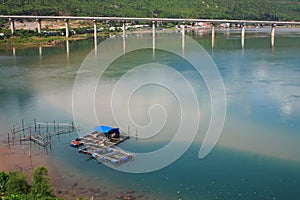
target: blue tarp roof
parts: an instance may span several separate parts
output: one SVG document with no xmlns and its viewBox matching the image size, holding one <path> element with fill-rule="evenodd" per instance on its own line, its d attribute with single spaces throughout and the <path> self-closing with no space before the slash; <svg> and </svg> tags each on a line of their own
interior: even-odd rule
<svg viewBox="0 0 300 200">
<path fill-rule="evenodd" d="M 94 129 L 95 131 L 102 132 L 106 134 L 108 134 L 109 131 L 113 131 L 118 134 L 119 134 L 119 128 L 115 128 L 107 126 L 96 126 Z"/>
</svg>

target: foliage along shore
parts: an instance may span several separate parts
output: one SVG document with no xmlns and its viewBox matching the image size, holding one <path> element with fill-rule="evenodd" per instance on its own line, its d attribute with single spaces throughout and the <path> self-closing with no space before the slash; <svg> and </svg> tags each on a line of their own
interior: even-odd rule
<svg viewBox="0 0 300 200">
<path fill-rule="evenodd" d="M 28 183 L 27 178 L 22 172 L 18 171 L 4 172 L 0 172 L 0 199 L 5 200 L 28 200 L 35 199 L 48 200 L 52 200 L 59 199 L 55 197 L 53 189 L 48 176 L 48 169 L 42 166 L 37 168 L 33 171 L 32 184 Z"/>
<path fill-rule="evenodd" d="M 34 31 L 28 30 L 23 30 L 19 29 L 21 30 L 16 30 L 14 34 L 13 35 L 7 31 L 6 32 L 3 36 L 0 36 L 0 49 L 22 48 L 33 47 L 44 46 L 42 47 L 49 46 L 53 46 L 58 45 L 67 40 L 72 41 L 89 39 L 89 38 L 93 37 L 93 35 L 88 33 L 82 34 L 74 34 L 67 38 L 63 35 L 55 35 L 51 36 L 40 34 Z M 98 33 L 99 36 L 105 36 L 110 33 L 106 33 L 102 32 L 104 33 Z M 114 34 L 115 33 L 111 33 L 109 34 Z"/>
<path fill-rule="evenodd" d="M 61 198 L 57 198 L 54 193 L 48 174 L 48 170 L 45 166 L 41 166 L 33 170 L 32 179 L 31 183 L 28 182 L 25 174 L 19 171 L 12 171 L 8 172 L 0 171 L 0 200 L 31 200 L 35 199 L 44 200 L 64 200 Z M 88 198 L 79 197 L 81 198 L 76 198 L 76 200 L 85 200 Z"/>
</svg>

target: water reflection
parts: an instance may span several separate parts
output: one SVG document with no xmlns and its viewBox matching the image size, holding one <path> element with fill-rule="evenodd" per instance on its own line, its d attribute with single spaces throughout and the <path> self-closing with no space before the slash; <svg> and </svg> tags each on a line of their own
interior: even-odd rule
<svg viewBox="0 0 300 200">
<path fill-rule="evenodd" d="M 42 58 L 42 53 L 43 49 L 40 45 L 39 50 L 39 56 L 41 60 Z"/>
<path fill-rule="evenodd" d="M 275 42 L 275 36 L 271 36 L 271 47 L 274 48 Z"/>
<path fill-rule="evenodd" d="M 245 24 L 242 25 L 241 38 L 241 42 L 242 50 L 244 48 L 245 36 Z"/>
<path fill-rule="evenodd" d="M 271 47 L 273 48 L 274 47 L 275 37 L 275 26 L 273 23 L 271 30 Z"/>
<path fill-rule="evenodd" d="M 70 52 L 69 41 L 70 40 L 66 40 L 66 53 L 67 61 L 69 58 Z"/>
<path fill-rule="evenodd" d="M 127 53 L 126 52 L 126 34 L 123 34 L 123 38 L 122 36 L 123 40 L 123 54 Z"/>
<path fill-rule="evenodd" d="M 283 54 L 286 49 L 271 52 L 267 45 L 257 55 L 257 49 L 251 49 L 243 48 L 241 57 L 241 50 L 235 49 L 240 45 L 238 40 L 232 41 L 232 46 L 228 45 L 229 40 L 223 43 L 228 48 L 234 47 L 234 50 L 229 50 L 225 55 L 222 51 L 214 50 L 214 59 L 219 66 L 225 82 L 228 96 L 229 108 L 228 114 L 235 118 L 235 116 L 241 116 L 245 121 L 239 122 L 247 127 L 246 121 L 255 127 L 258 119 L 262 121 L 258 122 L 266 125 L 260 130 L 264 132 L 264 136 L 260 135 L 260 131 L 247 128 L 245 131 L 234 123 L 229 126 L 225 131 L 225 135 L 219 144 L 225 146 L 272 156 L 294 160 L 299 160 L 295 153 L 300 153 L 300 149 L 296 148 L 298 140 L 292 139 L 286 139 L 282 132 L 273 125 L 270 127 L 269 123 L 276 124 L 281 123 L 285 119 L 288 127 L 289 122 L 295 124 L 299 119 L 299 93 L 298 72 L 294 72 L 293 68 L 297 68 L 296 62 L 298 58 L 293 49 L 291 52 Z M 144 62 L 154 62 L 153 57 L 147 58 L 147 51 L 126 54 L 126 60 L 121 58 L 106 70 L 104 77 L 109 78 L 103 84 L 107 86 L 101 89 L 101 95 L 96 98 L 101 99 L 97 105 L 101 118 L 100 123 L 112 123 L 114 117 L 108 114 L 103 118 L 102 113 L 109 113 L 111 108 L 110 103 L 106 98 L 114 88 L 110 87 L 132 66 L 136 66 Z M 149 116 L 146 114 L 143 106 L 148 105 L 148 101 L 152 102 L 160 100 L 163 95 L 153 96 L 144 94 L 143 97 L 139 96 L 139 100 L 133 101 L 138 105 L 134 110 L 131 116 L 143 125 L 149 120 Z M 184 63 L 178 64 L 171 55 L 160 56 L 161 54 L 156 54 L 155 59 L 163 59 L 159 61 L 173 66 L 186 74 L 193 74 L 193 72 L 188 70 Z M 198 98 L 202 99 L 203 105 L 209 104 L 208 94 L 200 92 L 205 90 L 205 84 L 195 82 L 194 85 L 198 85 L 199 93 Z M 200 108 L 203 110 L 203 127 L 207 127 L 207 120 L 210 110 L 205 110 L 204 106 Z M 289 144 L 289 148 L 278 148 L 281 141 L 285 141 L 285 144 Z M 252 44 L 260 44 L 261 38 L 251 40 Z M 293 67 L 288 69 L 281 67 L 288 64 L 289 62 Z M 112 45 L 115 47 L 107 51 L 116 52 L 117 45 Z M 82 120 L 88 117 L 82 109 Z M 288 130 L 285 131 L 293 136 L 295 130 Z M 294 55 L 292 60 L 286 61 L 285 57 L 291 56 Z M 173 85 L 180 88 L 180 82 L 175 82 Z M 274 135 L 271 143 L 268 138 L 268 135 Z M 142 73 L 136 76 L 141 78 L 146 75 Z M 173 133 L 168 126 L 165 131 Z M 87 82 L 86 87 L 94 87 Z M 171 120 L 173 124 L 177 124 L 176 120 Z M 276 62 L 272 59 L 276 56 Z M 94 121 L 91 124 L 100 122 Z M 195 80 L 200 77 L 194 77 Z M 241 137 L 240 140 L 235 139 Z M 222 46 L 217 46 L 222 49 Z"/>
<path fill-rule="evenodd" d="M 94 38 L 94 45 L 95 57 L 97 54 L 98 50 L 97 46 L 98 48 L 97 35 L 95 35 Z"/>
<path fill-rule="evenodd" d="M 159 172 L 146 175 L 128 175 L 116 172 L 94 162 L 78 161 L 78 155 L 65 147 L 70 138 L 62 139 L 53 155 L 68 163 L 68 172 L 74 168 L 84 172 L 84 177 L 90 172 L 92 178 L 99 176 L 102 181 L 116 181 L 116 185 L 122 185 L 144 191 L 146 187 L 162 196 L 166 196 L 178 199 L 183 197 L 191 199 L 212 199 L 219 198 L 232 199 L 236 198 L 253 199 L 264 197 L 297 199 L 299 195 L 298 186 L 299 178 L 299 165 L 289 161 L 299 162 L 300 101 L 299 36 L 295 33 L 276 32 L 276 36 L 286 36 L 276 38 L 276 48 L 270 49 L 270 29 L 260 34 L 247 29 L 247 44 L 241 51 L 241 30 L 232 31 L 226 40 L 223 32 L 216 32 L 213 58 L 221 73 L 225 83 L 228 105 L 227 117 L 224 130 L 219 141 L 218 146 L 206 160 L 197 160 L 197 153 L 210 117 L 209 96 L 204 82 L 194 72 L 187 63 L 167 53 L 157 50 L 153 58 L 153 35 L 149 32 L 148 48 L 138 52 L 127 52 L 126 56 L 121 56 L 105 71 L 103 82 L 105 87 L 96 91 L 96 109 L 101 124 L 114 125 L 114 119 L 109 115 L 111 108 L 106 95 L 114 89 L 113 85 L 129 70 L 146 62 L 158 61 L 179 71 L 189 78 L 197 93 L 200 105 L 201 116 L 200 129 L 194 145 L 173 165 Z M 72 94 L 75 77 L 81 63 L 96 43 L 92 40 L 73 42 L 69 44 L 70 51 L 68 60 L 66 54 L 66 46 L 43 48 L 42 53 L 44 58 L 40 61 L 40 51 L 36 48 L 23 50 L 18 48 L 16 54 L 9 50 L 0 52 L 0 116 L 1 132 L 6 137 L 11 124 L 22 119 L 29 122 L 35 117 L 46 121 L 72 118 Z M 152 105 L 159 103 L 165 107 L 167 112 L 158 109 L 151 116 L 162 123 L 165 112 L 171 116 L 159 134 L 155 135 L 149 140 L 130 140 L 121 147 L 129 150 L 145 152 L 158 149 L 173 137 L 179 124 L 180 108 L 174 95 L 164 88 L 147 85 L 132 93 L 132 101 L 126 102 L 122 98 L 118 98 L 121 108 L 128 103 L 131 111 L 131 116 L 139 126 L 147 126 L 152 120 L 147 112 Z M 130 80 L 149 78 L 160 78 L 169 82 L 180 90 L 184 90 L 181 81 L 162 74 L 152 74 L 141 71 Z M 87 132 L 99 122 L 91 120 L 82 108 L 80 115 L 80 123 L 83 133 Z M 209 52 L 212 48 L 211 35 L 194 35 L 195 39 Z M 94 87 L 92 76 L 94 71 L 84 71 L 85 84 L 84 89 Z M 116 37 L 120 45 L 113 45 L 104 53 L 124 52 L 122 44 L 124 38 Z M 91 103 L 89 97 L 82 92 L 79 102 L 84 108 Z M 182 51 L 182 35 L 174 34 L 178 39 L 178 48 Z M 163 36 L 157 34 L 154 42 Z M 121 88 L 121 92 L 127 88 L 125 83 Z M 190 105 L 187 97 L 185 107 Z M 131 126 L 131 132 L 135 133 L 135 128 Z M 138 134 L 145 134 L 138 128 Z"/>
</svg>

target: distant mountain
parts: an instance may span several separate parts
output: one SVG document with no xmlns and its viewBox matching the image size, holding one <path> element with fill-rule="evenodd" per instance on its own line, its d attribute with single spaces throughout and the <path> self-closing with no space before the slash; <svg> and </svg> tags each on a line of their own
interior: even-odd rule
<svg viewBox="0 0 300 200">
<path fill-rule="evenodd" d="M 150 17 L 203 18 L 226 19 L 242 19 L 265 20 L 300 20 L 300 0 L 135 0 L 137 1 L 129 0 L 0 0 L 0 13 L 4 15 L 10 14 L 19 15 L 63 15 L 86 16 L 110 16 L 143 17 Z"/>
</svg>

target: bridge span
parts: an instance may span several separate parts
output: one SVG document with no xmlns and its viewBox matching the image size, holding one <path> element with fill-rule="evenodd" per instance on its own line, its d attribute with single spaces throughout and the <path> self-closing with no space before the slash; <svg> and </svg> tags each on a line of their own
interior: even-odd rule
<svg viewBox="0 0 300 200">
<path fill-rule="evenodd" d="M 69 16 L 36 16 L 14 15 L 0 15 L 0 18 L 5 19 L 38 19 L 40 20 L 45 19 L 52 20 L 50 19 L 57 20 L 87 20 L 104 21 L 108 20 L 119 21 L 153 21 L 158 22 L 156 21 L 171 22 L 198 22 L 221 23 L 226 23 L 245 24 L 267 24 L 272 25 L 270 24 L 291 25 L 300 25 L 300 22 L 292 21 L 277 21 L 255 20 L 240 20 L 218 19 L 195 19 L 173 18 L 148 18 L 126 17 L 91 17 Z"/>
<path fill-rule="evenodd" d="M 38 33 L 41 33 L 41 20 L 64 20 L 65 24 L 66 33 L 65 34 L 68 39 L 69 35 L 69 20 L 88 20 L 93 21 L 94 25 L 94 34 L 95 42 L 97 39 L 97 22 L 106 21 L 110 20 L 111 21 L 118 21 L 123 22 L 123 34 L 125 34 L 126 28 L 126 21 L 147 21 L 152 22 L 153 34 L 155 34 L 155 23 L 160 22 L 175 22 L 183 24 L 187 22 L 206 22 L 211 24 L 211 30 L 212 40 L 213 40 L 212 44 L 214 44 L 215 30 L 215 24 L 225 23 L 240 24 L 241 26 L 241 37 L 242 49 L 244 46 L 245 28 L 246 24 L 259 25 L 257 24 L 267 25 L 271 25 L 271 34 L 270 32 L 271 40 L 271 46 L 274 47 L 275 29 L 276 25 L 300 25 L 300 21 L 277 21 L 255 20 L 241 20 L 219 19 L 195 19 L 173 18 L 148 18 L 126 17 L 92 17 L 70 16 L 39 16 L 17 15 L 0 15 L 0 19 L 6 19 L 10 21 L 11 33 L 13 34 L 15 30 L 14 20 L 19 19 L 35 19 L 37 22 L 37 29 Z M 181 26 L 183 34 L 185 31 L 185 26 Z"/>
</svg>

